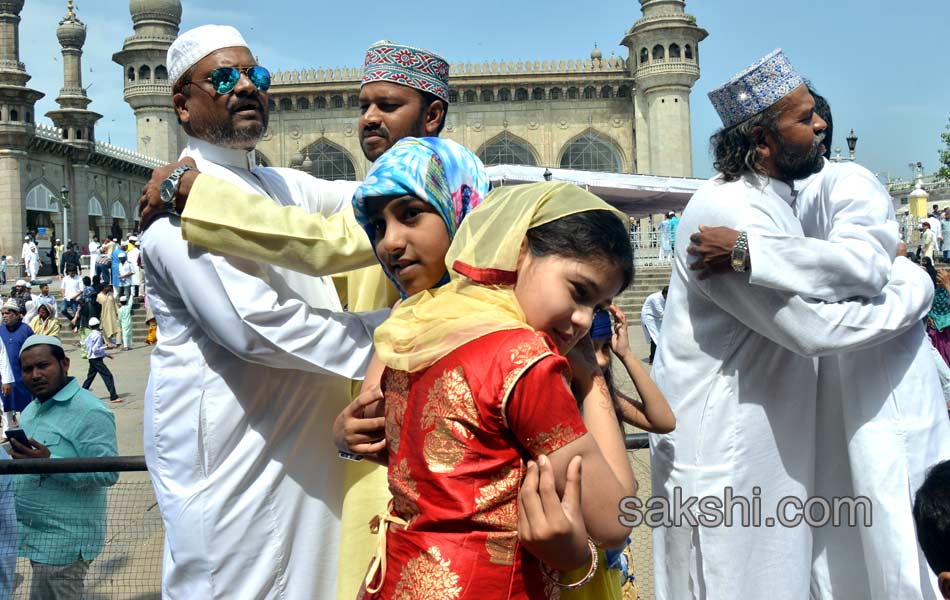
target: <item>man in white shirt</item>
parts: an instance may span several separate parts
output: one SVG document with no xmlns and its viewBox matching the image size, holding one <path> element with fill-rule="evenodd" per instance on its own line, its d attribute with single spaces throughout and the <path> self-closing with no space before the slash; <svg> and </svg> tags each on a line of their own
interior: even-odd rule
<svg viewBox="0 0 950 600">
<path fill-rule="evenodd" d="M 182 241 L 178 217 L 158 219 L 143 236 L 143 261 L 149 276 L 148 298 L 158 324 L 158 342 L 151 358 L 151 374 L 146 396 L 145 452 L 166 528 L 163 592 L 168 597 L 293 599 L 330 598 L 334 595 L 343 483 L 342 466 L 326 436 L 336 415 L 349 402 L 349 378 L 361 378 L 372 353 L 372 329 L 386 317 L 386 311 L 369 315 L 343 314 L 332 281 L 246 260 L 215 255 Z M 356 184 L 343 182 L 314 186 L 306 174 L 290 169 L 256 168 L 253 149 L 266 127 L 269 74 L 258 65 L 240 34 L 231 27 L 203 26 L 183 34 L 169 47 L 167 64 L 174 91 L 173 102 L 189 139 L 182 155 L 195 159 L 198 169 L 284 205 L 297 204 L 310 211 L 330 214 L 348 205 Z M 178 168 L 166 182 L 170 202 L 182 171 Z"/>
<path fill-rule="evenodd" d="M 89 259 L 90 263 L 89 270 L 89 276 L 92 277 L 95 273 L 96 269 L 96 265 L 100 255 L 100 245 L 98 236 L 94 235 L 88 246 Z"/>
<path fill-rule="evenodd" d="M 129 236 L 129 241 L 132 246 L 127 253 L 128 262 L 131 266 L 132 270 L 131 288 L 131 297 L 139 297 L 142 283 L 142 275 L 140 263 L 140 258 L 141 252 L 139 248 L 139 242 L 137 236 Z"/>
<path fill-rule="evenodd" d="M 641 310 L 641 323 L 644 333 L 646 341 L 650 346 L 649 364 L 653 363 L 657 346 L 659 343 L 662 323 L 666 299 L 668 292 L 668 286 L 665 286 L 661 291 L 653 293 L 646 298 Z"/>
<path fill-rule="evenodd" d="M 930 219 L 928 219 L 921 222 L 921 234 L 920 243 L 921 247 L 920 258 L 931 258 L 929 259 L 934 262 L 938 242 L 935 232 L 933 231 Z"/>
<path fill-rule="evenodd" d="M 671 513 L 679 521 L 654 530 L 654 561 L 657 598 L 746 598 L 797 599 L 809 597 L 813 546 L 811 529 L 805 524 L 782 526 L 790 511 L 782 511 L 782 499 L 793 498 L 802 505 L 814 494 L 816 414 L 819 379 L 815 356 L 872 347 L 915 326 L 930 307 L 932 288 L 926 273 L 905 259 L 896 259 L 888 283 L 872 302 L 850 301 L 828 304 L 760 286 L 750 286 L 745 272 L 747 244 L 754 232 L 777 231 L 787 237 L 803 239 L 803 229 L 792 208 L 797 196 L 789 183 L 820 170 L 824 121 L 814 113 L 814 100 L 783 54 L 777 50 L 709 94 L 725 126 L 713 139 L 722 172 L 695 193 L 681 219 L 682 232 L 693 232 L 708 224 L 722 224 L 747 234 L 738 242 L 733 266 L 738 272 L 708 278 L 691 269 L 685 243 L 676 250 L 662 336 L 678 343 L 660 343 L 652 373 L 678 418 L 676 431 L 652 439 L 653 493 L 668 500 L 710 497 L 726 505 L 726 498 L 744 498 L 761 506 L 760 521 L 744 526 L 750 511 L 724 510 L 738 522 L 732 527 L 705 527 L 696 522 L 697 508 Z M 756 159 L 754 172 L 742 161 L 727 158 L 751 155 Z"/>
<path fill-rule="evenodd" d="M 61 306 L 61 312 L 67 319 L 72 320 L 79 307 L 79 303 L 84 287 L 83 281 L 78 275 L 76 267 L 71 265 L 66 268 L 66 275 L 63 280 L 61 289 L 63 298 Z"/>
</svg>

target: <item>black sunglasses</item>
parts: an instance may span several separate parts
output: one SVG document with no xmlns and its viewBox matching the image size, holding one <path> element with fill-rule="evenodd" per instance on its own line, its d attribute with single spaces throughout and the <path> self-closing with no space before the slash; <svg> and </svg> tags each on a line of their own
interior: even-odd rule
<svg viewBox="0 0 950 600">
<path fill-rule="evenodd" d="M 191 83 L 195 81 L 210 81 L 216 93 L 222 95 L 232 92 L 238 83 L 241 75 L 245 74 L 254 86 L 261 92 L 266 92 L 271 84 L 270 72 L 264 67 L 255 65 L 250 67 L 220 67 L 212 71 L 208 78 L 192 80 L 186 83 Z"/>
</svg>

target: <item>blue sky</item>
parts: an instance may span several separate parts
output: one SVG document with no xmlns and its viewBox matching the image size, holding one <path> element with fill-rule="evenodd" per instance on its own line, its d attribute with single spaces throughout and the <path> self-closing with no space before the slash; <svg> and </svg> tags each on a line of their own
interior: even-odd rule
<svg viewBox="0 0 950 600">
<path fill-rule="evenodd" d="M 782 47 L 796 66 L 831 102 L 835 118 L 835 145 L 847 151 L 844 138 L 852 127 L 858 136 L 858 160 L 873 171 L 907 179 L 909 162 L 922 161 L 928 173 L 936 169 L 940 136 L 950 117 L 950 77 L 946 76 L 948 51 L 946 26 L 950 19 L 950 0 L 915 0 L 900 9 L 896 3 L 879 0 L 797 0 L 790 2 L 751 0 L 687 0 L 687 9 L 711 35 L 700 45 L 702 77 L 694 89 L 692 104 L 694 174 L 701 178 L 713 174 L 707 140 L 720 123 L 704 94 L 774 47 Z M 361 2 L 279 0 L 259 1 L 184 0 L 182 28 L 208 23 L 233 24 L 242 30 L 263 64 L 275 70 L 359 65 L 366 45 L 385 38 L 435 49 L 455 63 L 499 59 L 549 60 L 587 57 L 596 41 L 606 56 L 626 53 L 618 42 L 641 13 L 636 0 L 604 0 L 594 3 L 547 0 L 411 3 L 412 11 L 396 3 L 373 0 Z M 110 59 L 132 32 L 127 0 L 77 0 L 78 15 L 89 28 L 83 59 L 83 82 L 94 100 L 90 108 L 105 115 L 97 128 L 98 139 L 131 148 L 136 145 L 132 110 L 122 101 L 122 72 Z M 21 16 L 21 58 L 34 78 L 29 84 L 47 94 L 37 107 L 38 116 L 55 107 L 54 99 L 62 84 L 62 61 L 54 30 L 65 13 L 66 0 L 28 0 Z"/>
</svg>

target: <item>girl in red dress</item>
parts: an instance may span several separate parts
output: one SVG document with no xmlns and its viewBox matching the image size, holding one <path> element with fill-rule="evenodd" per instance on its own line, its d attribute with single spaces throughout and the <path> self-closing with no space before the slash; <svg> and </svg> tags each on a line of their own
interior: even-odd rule
<svg viewBox="0 0 950 600">
<path fill-rule="evenodd" d="M 567 582 L 560 582 L 556 568 L 572 568 L 591 559 L 576 535 L 583 530 L 600 547 L 622 546 L 630 529 L 618 522 L 618 502 L 637 488 L 626 459 L 621 433 L 587 335 L 595 307 L 605 307 L 632 279 L 632 255 L 623 219 L 604 202 L 572 185 L 547 183 L 503 188 L 495 192 L 462 223 L 446 255 L 445 265 L 451 269 L 451 281 L 436 290 L 420 292 L 403 303 L 377 332 L 377 353 L 386 367 L 383 380 L 389 484 L 395 498 L 391 510 L 381 518 L 378 554 L 367 578 L 366 598 L 553 598 Z M 536 460 L 553 474 L 558 490 L 564 490 L 570 463 L 576 480 L 577 457 L 584 459 L 580 527 L 574 527 L 564 536 L 561 553 L 544 557 L 554 569 L 543 567 L 519 542 L 519 518 L 548 511 L 548 506 L 519 505 L 518 490 L 526 474 L 537 479 Z M 377 238 L 377 254 L 390 273 L 419 275 L 421 258 L 399 250 L 383 252 Z M 574 396 L 583 398 L 583 419 Z"/>
</svg>

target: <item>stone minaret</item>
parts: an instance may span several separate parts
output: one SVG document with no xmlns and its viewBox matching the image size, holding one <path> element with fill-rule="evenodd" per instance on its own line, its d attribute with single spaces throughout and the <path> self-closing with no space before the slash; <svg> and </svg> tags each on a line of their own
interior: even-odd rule
<svg viewBox="0 0 950 600">
<path fill-rule="evenodd" d="M 130 0 L 130 11 L 135 34 L 125 40 L 122 51 L 113 55 L 113 61 L 122 66 L 125 81 L 124 98 L 132 108 L 136 116 L 137 138 L 137 152 L 168 162 L 176 161 L 185 140 L 171 101 L 173 83 L 168 80 L 167 67 L 165 63 L 167 50 L 178 35 L 182 8 L 179 0 Z"/>
<path fill-rule="evenodd" d="M 87 109 L 92 100 L 87 95 L 86 90 L 82 87 L 81 66 L 82 47 L 86 39 L 86 26 L 74 14 L 73 0 L 68 1 L 68 15 L 60 21 L 56 34 L 62 49 L 64 72 L 64 84 L 56 100 L 59 109 L 48 112 L 46 116 L 52 120 L 55 126 L 63 129 L 63 139 L 68 143 L 91 151 L 95 146 L 95 123 L 103 116 Z"/>
<path fill-rule="evenodd" d="M 635 82 L 637 172 L 660 175 L 692 177 L 690 106 L 691 88 L 700 77 L 699 60 L 699 44 L 709 33 L 696 25 L 695 17 L 685 13 L 685 0 L 640 0 L 643 17 L 637 21 L 624 38 L 622 44 L 629 48 L 629 67 Z"/>
<path fill-rule="evenodd" d="M 24 0 L 0 0 L 0 214 L 5 215 L 0 221 L 0 244 L 9 254 L 9 249 L 18 248 L 26 231 L 26 213 L 22 197 L 23 179 L 26 175 L 20 165 L 27 156 L 27 148 L 34 134 L 34 105 L 44 94 L 25 85 L 31 78 L 20 59 L 18 27 Z"/>
</svg>

